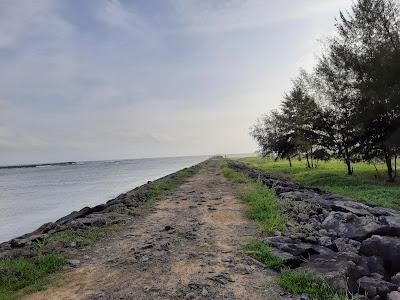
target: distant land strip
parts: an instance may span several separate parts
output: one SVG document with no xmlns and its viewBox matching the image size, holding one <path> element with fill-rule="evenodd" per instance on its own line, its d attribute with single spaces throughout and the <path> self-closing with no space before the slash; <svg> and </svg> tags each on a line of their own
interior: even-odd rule
<svg viewBox="0 0 400 300">
<path fill-rule="evenodd" d="M 32 164 L 19 165 L 5 166 L 0 166 L 0 169 L 6 169 L 23 168 L 31 168 L 47 166 L 60 166 L 73 165 L 77 163 L 75 162 L 59 162 L 57 163 L 50 163 Z"/>
</svg>

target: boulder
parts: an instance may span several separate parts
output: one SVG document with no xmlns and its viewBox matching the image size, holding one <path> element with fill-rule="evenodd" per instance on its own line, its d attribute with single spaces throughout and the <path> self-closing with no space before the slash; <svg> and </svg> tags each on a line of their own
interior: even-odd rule
<svg viewBox="0 0 400 300">
<path fill-rule="evenodd" d="M 331 209 L 334 211 L 345 212 L 352 213 L 358 216 L 372 216 L 372 215 L 369 210 L 370 207 L 364 204 L 358 202 L 352 201 L 346 200 L 348 201 L 342 200 L 337 200 L 332 202 Z"/>
<path fill-rule="evenodd" d="M 400 237 L 382 236 L 375 235 L 363 241 L 360 248 L 360 254 L 367 256 L 377 256 L 382 258 L 387 267 L 389 274 L 395 274 L 400 272 Z"/>
<path fill-rule="evenodd" d="M 334 244 L 335 244 L 338 251 L 343 252 L 353 252 L 358 253 L 358 251 L 361 245 L 361 243 L 357 241 L 351 239 L 345 238 L 338 238 L 334 240 Z"/>
<path fill-rule="evenodd" d="M 366 217 L 359 217 L 352 213 L 336 212 L 331 211 L 321 226 L 327 230 L 332 230 L 336 232 L 339 237 L 343 237 L 351 239 L 358 241 L 362 241 L 377 232 L 384 227 L 384 226 L 376 222 L 374 219 Z"/>
<path fill-rule="evenodd" d="M 391 282 L 395 284 L 399 285 L 400 288 L 400 273 L 397 273 L 397 274 L 391 277 Z"/>
<path fill-rule="evenodd" d="M 304 266 L 315 272 L 315 273 L 323 275 L 328 281 L 341 291 L 345 291 L 349 288 L 354 291 L 357 287 L 356 280 L 362 276 L 368 275 L 368 271 L 360 263 L 362 258 L 356 254 L 346 253 L 335 253 L 328 255 L 324 254 L 311 257 L 310 261 Z"/>
<path fill-rule="evenodd" d="M 394 284 L 383 280 L 381 277 L 373 274 L 372 276 L 364 276 L 357 280 L 357 283 L 359 287 L 361 294 L 364 292 L 369 299 L 373 299 L 374 297 L 379 296 L 384 299 L 386 299 L 387 293 L 388 295 L 391 291 L 395 291 L 397 289 L 397 285 Z"/>
</svg>

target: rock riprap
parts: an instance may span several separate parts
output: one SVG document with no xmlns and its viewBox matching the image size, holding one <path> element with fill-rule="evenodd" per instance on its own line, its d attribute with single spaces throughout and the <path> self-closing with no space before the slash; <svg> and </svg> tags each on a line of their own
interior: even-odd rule
<svg viewBox="0 0 400 300">
<path fill-rule="evenodd" d="M 240 162 L 229 160 L 229 167 L 248 176 L 254 180 L 260 180 L 266 186 L 275 190 L 278 198 L 284 201 L 283 212 L 288 215 L 288 234 L 277 232 L 275 236 L 266 238 L 265 243 L 273 247 L 276 254 L 284 260 L 284 264 L 290 268 L 308 268 L 318 274 L 323 276 L 339 289 L 347 290 L 367 299 L 399 299 L 400 285 L 400 212 L 392 209 L 377 207 L 313 188 L 307 188 L 299 184 L 276 177 L 254 169 Z"/>
</svg>

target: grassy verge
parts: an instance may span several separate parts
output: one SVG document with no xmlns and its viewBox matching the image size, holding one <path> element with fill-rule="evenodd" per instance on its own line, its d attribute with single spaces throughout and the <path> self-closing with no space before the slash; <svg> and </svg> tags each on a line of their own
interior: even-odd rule
<svg viewBox="0 0 400 300">
<path fill-rule="evenodd" d="M 107 230 L 113 226 L 108 224 L 101 227 L 95 227 L 91 228 L 86 231 L 82 232 L 70 229 L 69 230 L 61 231 L 51 235 L 47 238 L 38 244 L 38 250 L 39 254 L 45 252 L 45 249 L 48 249 L 60 242 L 67 246 L 69 245 L 73 245 L 73 247 L 81 247 L 93 244 L 95 242 L 106 234 L 106 230 Z"/>
<path fill-rule="evenodd" d="M 260 262 L 267 267 L 270 268 L 277 270 L 281 268 L 283 263 L 283 262 L 280 258 L 275 256 L 272 252 L 272 248 L 261 241 L 255 240 L 251 242 L 244 248 L 244 253 Z"/>
<path fill-rule="evenodd" d="M 274 190 L 265 188 L 260 182 L 253 183 L 249 178 L 242 174 L 231 169 L 226 164 L 223 168 L 223 175 L 230 181 L 240 185 L 238 189 L 240 199 L 247 204 L 246 215 L 249 219 L 254 220 L 261 228 L 264 233 L 268 235 L 272 234 L 276 231 L 285 232 L 287 228 L 286 227 L 287 218 L 281 209 L 283 204 L 277 199 Z"/>
<path fill-rule="evenodd" d="M 344 294 L 338 293 L 325 279 L 317 277 L 309 271 L 305 270 L 292 270 L 284 269 L 280 274 L 277 279 L 277 283 L 282 289 L 290 293 L 299 294 L 307 294 L 311 300 L 325 300 L 329 299 L 336 300 L 348 300 L 353 299 Z"/>
<path fill-rule="evenodd" d="M 356 199 L 361 199 L 372 204 L 395 209 L 400 209 L 400 183 L 390 184 L 384 181 L 385 167 L 383 164 L 377 164 L 378 174 L 375 169 L 372 164 L 362 163 L 354 164 L 354 175 L 350 176 L 346 175 L 346 167 L 343 162 L 337 160 L 333 160 L 326 162 L 320 162 L 317 168 L 311 169 L 306 169 L 304 161 L 293 161 L 293 166 L 289 167 L 287 161 L 281 160 L 276 161 L 270 158 L 250 157 L 239 159 L 244 162 L 253 167 L 265 172 L 275 175 L 289 178 L 306 186 L 313 187 L 350 197 Z"/>
<path fill-rule="evenodd" d="M 254 183 L 247 177 L 241 173 L 235 171 L 224 165 L 222 171 L 225 177 L 230 181 L 238 185 L 238 189 L 241 200 L 247 204 L 246 214 L 248 218 L 259 224 L 264 234 L 269 235 L 276 231 L 287 232 L 286 222 L 289 221 L 283 210 L 286 203 L 277 199 L 274 190 L 265 188 L 260 182 Z M 308 271 L 300 270 L 292 270 L 282 269 L 283 265 L 283 261 L 273 253 L 272 248 L 261 241 L 255 240 L 247 245 L 244 249 L 244 253 L 260 262 L 267 267 L 277 270 L 281 272 L 277 279 L 277 284 L 284 290 L 290 293 L 297 294 L 307 294 L 311 300 L 325 300 L 329 299 L 338 300 L 349 300 L 348 296 L 338 293 L 326 280 L 317 277 Z"/>
<path fill-rule="evenodd" d="M 41 255 L 32 260 L 22 258 L 1 260 L 0 263 L 0 300 L 12 299 L 24 293 L 32 292 L 40 290 L 46 287 L 50 281 L 50 274 L 60 270 L 66 263 L 64 256 L 60 254 L 52 254 L 43 256 Z"/>
</svg>

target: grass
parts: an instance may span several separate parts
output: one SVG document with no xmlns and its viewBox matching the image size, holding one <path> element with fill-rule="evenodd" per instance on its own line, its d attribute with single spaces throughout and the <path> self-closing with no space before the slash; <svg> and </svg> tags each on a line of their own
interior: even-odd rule
<svg viewBox="0 0 400 300">
<path fill-rule="evenodd" d="M 360 199 L 372 204 L 400 210 L 400 183 L 389 183 L 385 182 L 385 168 L 384 164 L 376 164 L 379 176 L 378 177 L 374 165 L 366 163 L 358 163 L 354 164 L 354 176 L 348 176 L 346 172 L 346 167 L 344 163 L 338 160 L 333 160 L 326 162 L 320 162 L 317 168 L 311 169 L 306 169 L 304 160 L 300 161 L 296 160 L 292 162 L 293 166 L 291 168 L 287 161 L 281 160 L 276 161 L 270 158 L 250 157 L 238 159 L 246 163 L 251 166 L 271 174 L 289 178 L 306 186 L 319 188 L 331 192 L 339 194 L 356 199 Z"/>
<path fill-rule="evenodd" d="M 32 292 L 40 290 L 44 288 L 48 285 L 50 277 L 49 275 L 61 269 L 65 265 L 66 261 L 63 255 L 59 254 L 49 254 L 51 255 L 39 256 L 33 260 L 30 260 L 22 258 L 0 260 L 0 299 L 11 299 L 24 292 Z"/>
<path fill-rule="evenodd" d="M 175 175 L 170 178 L 157 182 L 153 182 L 149 189 L 148 194 L 149 199 L 155 199 L 160 198 L 166 195 L 167 192 L 177 187 L 181 184 L 183 180 L 192 176 L 199 171 L 199 167 L 197 166 L 194 167 L 185 169 L 178 171 Z"/>
<path fill-rule="evenodd" d="M 246 212 L 246 216 L 257 223 L 265 234 L 270 235 L 277 231 L 286 232 L 287 228 L 286 225 L 287 219 L 286 215 L 282 212 L 282 209 L 284 204 L 277 199 L 274 190 L 265 188 L 261 182 L 252 182 L 249 178 L 242 174 L 231 169 L 225 165 L 222 170 L 224 176 L 230 181 L 240 185 L 238 189 L 240 199 L 247 204 Z"/>
<path fill-rule="evenodd" d="M 71 229 L 54 233 L 38 244 L 39 251 L 46 248 L 50 247 L 58 242 L 62 242 L 68 245 L 74 243 L 78 247 L 86 246 L 92 244 L 100 238 L 104 236 L 106 229 L 111 225 L 106 225 L 101 227 L 93 227 L 83 232 L 79 232 L 75 230 L 71 230 Z"/>
<path fill-rule="evenodd" d="M 255 241 L 252 241 L 245 247 L 244 252 L 247 255 L 255 259 L 265 265 L 266 267 L 274 269 L 279 269 L 282 267 L 283 261 L 272 253 L 272 248 L 261 241 L 257 240 L 253 240 Z"/>
<path fill-rule="evenodd" d="M 353 299 L 348 297 L 348 295 L 338 293 L 336 289 L 331 286 L 325 279 L 316 276 L 308 270 L 294 270 L 284 269 L 277 278 L 277 282 L 280 287 L 284 290 L 290 293 L 299 294 L 307 294 L 311 300 L 326 300 L 330 299 L 335 300 L 348 300 Z"/>
</svg>

